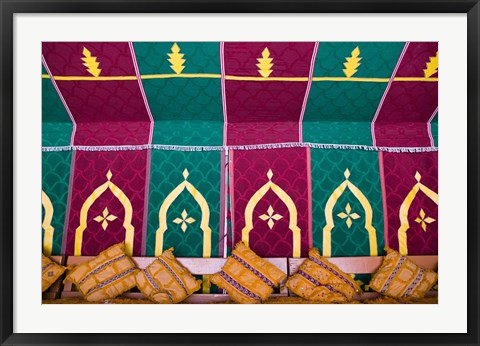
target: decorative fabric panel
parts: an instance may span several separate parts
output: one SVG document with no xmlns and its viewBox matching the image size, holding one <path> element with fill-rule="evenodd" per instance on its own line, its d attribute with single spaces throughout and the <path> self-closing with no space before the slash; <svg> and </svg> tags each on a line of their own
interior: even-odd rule
<svg viewBox="0 0 480 346">
<path fill-rule="evenodd" d="M 71 152 L 61 151 L 57 152 L 42 152 L 42 227 L 43 253 L 48 256 L 53 255 L 59 255 L 63 253 L 62 248 L 62 244 L 64 233 L 64 226 L 67 212 L 69 197 L 70 177 L 72 154 Z"/>
<path fill-rule="evenodd" d="M 167 42 L 46 42 L 42 44 L 42 235 L 44 253 L 54 255 L 96 255 L 116 243 L 125 242 L 127 255 L 158 256 L 172 246 L 179 257 L 227 257 L 234 243 L 242 241 L 262 257 L 305 257 L 312 246 L 317 247 L 322 256 L 380 256 L 385 246 L 413 255 L 438 254 L 438 42 Z"/>
<path fill-rule="evenodd" d="M 243 151 L 231 152 L 231 190 L 233 202 L 233 243 L 242 241 L 260 256 L 289 257 L 301 257 L 306 255 L 311 245 L 310 177 L 309 158 L 310 152 L 308 148 L 287 148 L 289 149 Z"/>
<path fill-rule="evenodd" d="M 149 194 L 149 219 L 146 243 L 146 256 L 158 256 L 171 247 L 175 247 L 175 253 L 177 257 L 219 257 L 220 222 L 219 218 L 220 200 L 220 153 L 215 151 L 209 152 L 193 152 L 165 151 L 153 150 L 151 160 L 152 164 Z"/>
<path fill-rule="evenodd" d="M 387 233 L 387 246 L 398 251 L 403 255 L 433 255 L 438 253 L 438 205 L 439 201 L 438 192 L 438 156 L 436 152 L 427 153 L 405 154 L 381 153 L 383 164 L 385 184 L 386 199 L 385 199 L 387 211 L 384 218 L 388 224 L 385 228 Z"/>
<path fill-rule="evenodd" d="M 92 256 L 97 254 L 114 244 L 125 241 L 126 253 L 131 256 L 141 256 L 144 230 L 144 208 L 146 189 L 148 151 L 141 151 L 127 150 L 125 151 L 105 151 L 101 152 L 77 151 L 73 162 L 74 168 L 73 178 L 71 184 L 71 194 L 69 215 L 65 249 L 67 255 L 81 255 Z"/>
<path fill-rule="evenodd" d="M 318 247 L 322 255 L 326 257 L 335 256 L 375 256 L 383 254 L 384 241 L 383 208 L 382 202 L 381 179 L 377 152 L 312 149 L 312 190 L 313 246 Z"/>
</svg>

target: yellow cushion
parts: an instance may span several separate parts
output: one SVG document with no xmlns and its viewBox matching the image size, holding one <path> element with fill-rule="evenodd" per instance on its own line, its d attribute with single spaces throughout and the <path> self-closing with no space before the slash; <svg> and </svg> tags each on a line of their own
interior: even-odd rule
<svg viewBox="0 0 480 346">
<path fill-rule="evenodd" d="M 328 261 L 320 255 L 318 249 L 312 248 L 309 252 L 309 256 L 300 266 L 297 272 L 288 279 L 286 285 L 288 289 L 297 295 L 309 300 L 315 301 L 319 301 L 327 303 L 338 303 L 351 301 L 353 296 L 357 293 L 361 291 L 359 285 L 354 281 L 350 275 L 345 273 L 336 266 Z"/>
<path fill-rule="evenodd" d="M 60 276 L 64 273 L 66 268 L 56 263 L 51 260 L 46 256 L 42 254 L 42 292 L 46 291 Z"/>
<path fill-rule="evenodd" d="M 98 301 L 109 298 L 113 298 L 136 286 L 135 276 L 138 271 L 135 264 L 132 259 L 125 254 L 125 246 L 123 242 L 110 247 L 91 260 L 77 266 L 67 274 L 66 280 L 72 281 L 78 288 L 84 297 L 89 301 Z"/>
<path fill-rule="evenodd" d="M 202 280 L 196 280 L 186 268 L 177 260 L 173 254 L 173 248 L 164 251 L 161 256 L 157 258 L 143 270 L 139 271 L 136 276 L 137 286 L 144 295 L 151 300 L 158 303 L 177 303 L 182 301 L 199 289 L 201 285 Z"/>
<path fill-rule="evenodd" d="M 431 270 L 426 270 L 418 266 L 406 257 L 401 255 L 396 251 L 389 248 L 385 248 L 387 254 L 384 259 L 381 266 L 373 276 L 369 286 L 375 291 L 387 296 L 394 298 L 421 298 L 437 283 L 438 274 Z"/>
<path fill-rule="evenodd" d="M 219 287 L 226 290 L 232 300 L 239 303 L 260 303 L 268 298 L 273 293 L 273 287 L 277 287 L 287 275 L 274 265 L 258 256 L 243 243 L 238 243 L 220 272 L 213 275 L 210 281 Z"/>
</svg>

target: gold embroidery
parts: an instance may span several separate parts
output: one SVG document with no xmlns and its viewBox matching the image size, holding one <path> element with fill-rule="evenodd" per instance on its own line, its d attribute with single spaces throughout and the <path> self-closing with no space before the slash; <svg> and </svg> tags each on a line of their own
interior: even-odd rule
<svg viewBox="0 0 480 346">
<path fill-rule="evenodd" d="M 365 228 L 369 236 L 370 256 L 377 256 L 378 253 L 377 248 L 377 242 L 376 231 L 372 224 L 373 220 L 373 213 L 371 205 L 366 197 L 354 184 L 349 181 L 350 172 L 347 168 L 344 173 L 345 179 L 332 193 L 327 201 L 325 208 L 326 225 L 323 229 L 323 257 L 331 257 L 331 232 L 335 225 L 333 218 L 333 209 L 341 195 L 344 193 L 347 188 L 349 189 L 361 204 L 365 213 Z M 349 215 L 352 217 L 353 213 Z"/>
<path fill-rule="evenodd" d="M 181 214 L 181 218 L 177 218 L 173 220 L 174 223 L 179 224 L 181 223 L 181 228 L 184 233 L 186 232 L 187 228 L 187 224 L 191 224 L 196 221 L 196 220 L 191 217 L 189 217 L 187 218 L 188 215 L 185 208 Z"/>
<path fill-rule="evenodd" d="M 267 214 L 263 214 L 259 216 L 260 219 L 264 221 L 268 221 L 267 223 L 270 229 L 272 229 L 274 225 L 274 223 L 282 218 L 282 215 L 276 214 L 274 214 L 274 210 L 272 206 L 270 205 L 267 211 Z"/>
<path fill-rule="evenodd" d="M 420 224 L 425 233 L 426 231 L 427 224 L 429 224 L 436 221 L 436 219 L 429 217 L 425 217 L 426 215 L 423 209 L 421 209 L 419 215 L 420 216 L 415 219 L 415 221 Z"/>
<path fill-rule="evenodd" d="M 351 52 L 351 56 L 346 58 L 346 62 L 343 64 L 345 68 L 343 71 L 346 77 L 349 78 L 353 76 L 358 70 L 357 69 L 360 65 L 360 60 L 362 60 L 362 58 L 358 56 L 360 55 L 360 50 L 358 46 Z"/>
<path fill-rule="evenodd" d="M 108 188 L 122 205 L 125 211 L 123 226 L 125 229 L 125 251 L 127 255 L 132 256 L 133 254 L 134 231 L 134 227 L 132 224 L 133 209 L 130 200 L 118 186 L 111 182 L 112 174 L 110 170 L 106 173 L 107 181 L 95 189 L 89 197 L 87 198 L 82 206 L 80 213 L 80 223 L 75 232 L 75 247 L 74 252 L 75 256 L 81 256 L 83 237 L 83 233 L 87 226 L 87 217 L 89 209 L 93 204 Z"/>
<path fill-rule="evenodd" d="M 404 256 L 408 254 L 407 237 L 407 232 L 409 228 L 408 214 L 410 207 L 418 192 L 421 191 L 428 197 L 436 204 L 438 205 L 438 194 L 433 191 L 424 185 L 420 182 L 421 176 L 418 170 L 415 175 L 415 178 L 417 182 L 412 188 L 402 203 L 399 210 L 400 226 L 398 230 L 399 250 L 400 254 L 404 255 Z M 429 220 L 424 222 L 430 223 L 437 220 L 429 218 Z M 426 224 L 424 230 L 426 232 Z"/>
<path fill-rule="evenodd" d="M 108 221 L 113 221 L 118 218 L 117 217 L 111 214 L 110 215 L 106 206 L 102 214 L 94 218 L 94 220 L 100 223 L 101 221 L 103 230 L 105 231 L 108 226 Z"/>
<path fill-rule="evenodd" d="M 274 64 L 272 62 L 273 58 L 270 58 L 270 53 L 267 47 L 262 52 L 262 58 L 257 58 L 258 64 L 255 65 L 260 69 L 258 71 L 261 76 L 265 78 L 268 78 L 273 71 L 272 68 Z"/>
<path fill-rule="evenodd" d="M 43 252 L 46 256 L 50 256 L 52 252 L 54 228 L 51 224 L 53 218 L 54 210 L 53 205 L 48 195 L 42 190 L 42 206 L 44 207 L 45 213 L 44 219 L 42 223 L 42 227 L 44 230 L 43 248 Z"/>
<path fill-rule="evenodd" d="M 289 228 L 293 234 L 293 257 L 300 257 L 301 249 L 301 230 L 297 224 L 297 209 L 291 197 L 279 186 L 271 181 L 273 174 L 270 168 L 267 174 L 268 180 L 260 189 L 256 191 L 250 199 L 245 209 L 245 226 L 242 230 L 242 240 L 248 247 L 249 241 L 249 233 L 253 228 L 253 212 L 256 206 L 269 190 L 272 190 L 283 203 L 287 206 L 289 213 Z"/>
<path fill-rule="evenodd" d="M 351 219 L 357 220 L 356 219 L 360 218 L 360 216 L 356 213 L 351 213 L 351 207 L 349 203 L 348 202 L 345 208 L 346 213 L 342 212 L 338 214 L 339 217 L 343 219 L 347 218 L 346 223 L 349 229 L 351 227 L 352 223 Z"/>
<path fill-rule="evenodd" d="M 200 207 L 202 214 L 202 218 L 200 224 L 200 229 L 204 232 L 203 247 L 203 257 L 211 257 L 211 229 L 209 226 L 209 221 L 210 213 L 208 203 L 200 192 L 189 182 L 187 180 L 189 173 L 186 168 L 183 172 L 183 176 L 185 180 L 171 191 L 162 204 L 159 211 L 159 227 L 156 232 L 155 256 L 160 256 L 163 251 L 163 242 L 164 234 L 168 228 L 167 223 L 167 212 L 170 206 L 185 189 L 190 193 Z M 194 219 L 188 218 L 190 219 L 184 219 L 189 223 L 194 223 Z M 186 218 L 186 211 L 184 210 Z"/>
<path fill-rule="evenodd" d="M 429 60 L 426 65 L 426 69 L 423 70 L 425 78 L 429 78 L 430 77 L 434 74 L 438 72 L 438 52 L 436 52 L 436 54 L 434 57 L 430 57 Z"/>
<path fill-rule="evenodd" d="M 168 53 L 169 59 L 167 60 L 171 63 L 170 67 L 176 74 L 180 74 L 184 69 L 186 67 L 182 65 L 187 61 L 183 59 L 184 55 L 180 53 L 180 47 L 176 44 L 178 43 L 174 43 L 171 48 L 172 53 Z"/>
<path fill-rule="evenodd" d="M 96 57 L 92 56 L 90 51 L 86 48 L 84 46 L 83 51 L 83 56 L 85 57 L 80 59 L 84 62 L 83 66 L 87 67 L 87 71 L 93 76 L 98 78 L 101 72 L 101 69 L 99 69 L 99 62 L 97 62 Z"/>
</svg>

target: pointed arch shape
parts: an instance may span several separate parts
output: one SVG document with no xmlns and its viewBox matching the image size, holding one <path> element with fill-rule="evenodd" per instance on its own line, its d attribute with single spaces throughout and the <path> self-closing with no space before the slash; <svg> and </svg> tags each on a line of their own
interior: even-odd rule
<svg viewBox="0 0 480 346">
<path fill-rule="evenodd" d="M 185 189 L 186 189 L 195 200 L 200 207 L 202 215 L 200 226 L 203 232 L 204 237 L 203 242 L 203 257 L 211 257 L 211 235 L 212 231 L 209 226 L 210 212 L 208 204 L 206 200 L 203 196 L 191 183 L 186 180 L 188 176 L 188 170 L 185 176 L 185 180 L 172 190 L 164 200 L 159 210 L 159 227 L 156 231 L 155 252 L 155 256 L 161 256 L 163 249 L 164 233 L 168 230 L 167 221 L 167 214 L 168 210 L 172 204 Z"/>
<path fill-rule="evenodd" d="M 407 232 L 410 227 L 408 219 L 408 215 L 410 207 L 417 195 L 420 190 L 436 204 L 438 205 L 438 194 L 420 182 L 421 176 L 417 171 L 414 178 L 418 181 L 412 188 L 407 195 L 401 205 L 399 211 L 400 226 L 398 230 L 399 252 L 403 255 L 408 255 Z"/>
<path fill-rule="evenodd" d="M 80 223 L 75 232 L 75 237 L 74 256 L 81 256 L 83 237 L 83 233 L 87 226 L 87 218 L 89 209 L 93 204 L 102 194 L 108 190 L 117 198 L 124 208 L 125 214 L 123 224 L 125 231 L 125 251 L 127 255 L 132 256 L 133 254 L 134 232 L 134 227 L 132 224 L 133 209 L 130 200 L 120 188 L 111 181 L 112 175 L 110 169 L 107 174 L 107 181 L 103 184 L 96 188 L 83 204 L 80 213 Z"/>
<path fill-rule="evenodd" d="M 365 230 L 367 231 L 369 238 L 370 256 L 378 256 L 376 229 L 373 226 L 373 210 L 368 200 L 361 190 L 348 180 L 350 174 L 348 168 L 344 173 L 346 180 L 339 185 L 332 193 L 327 201 L 325 208 L 325 214 L 326 224 L 323 230 L 323 241 L 322 256 L 327 257 L 331 257 L 331 232 L 335 225 L 333 217 L 333 209 L 340 197 L 346 190 L 348 188 L 362 205 L 365 213 Z"/>
<path fill-rule="evenodd" d="M 249 234 L 253 227 L 253 212 L 256 206 L 269 190 L 272 190 L 276 195 L 286 206 L 289 212 L 289 228 L 292 232 L 293 238 L 293 257 L 299 258 L 301 254 L 301 229 L 297 226 L 298 213 L 295 204 L 290 196 L 279 186 L 271 181 L 272 174 L 270 169 L 268 175 L 269 181 L 266 183 L 258 190 L 254 193 L 248 202 L 244 213 L 245 225 L 242 231 L 242 241 L 249 247 Z"/>
<path fill-rule="evenodd" d="M 44 231 L 43 248 L 43 252 L 46 256 L 50 256 L 52 252 L 53 245 L 53 241 L 54 227 L 51 225 L 54 213 L 54 208 L 52 203 L 48 195 L 42 190 L 42 205 L 45 211 L 45 215 L 42 223 L 42 227 Z"/>
</svg>

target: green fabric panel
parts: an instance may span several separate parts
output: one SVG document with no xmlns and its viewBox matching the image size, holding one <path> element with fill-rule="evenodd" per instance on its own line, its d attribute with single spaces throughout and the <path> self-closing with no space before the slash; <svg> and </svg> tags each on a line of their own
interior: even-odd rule
<svg viewBox="0 0 480 346">
<path fill-rule="evenodd" d="M 197 189 L 207 202 L 210 213 L 209 226 L 212 230 L 211 245 L 211 257 L 218 257 L 219 230 L 220 190 L 220 152 L 188 152 L 152 150 L 151 171 L 146 255 L 152 257 L 155 253 L 156 232 L 159 227 L 159 211 L 164 201 L 170 193 L 185 180 L 182 174 L 185 168 L 189 173 L 187 180 Z M 167 229 L 164 235 L 164 250 L 174 246 L 174 254 L 179 257 L 203 257 L 203 232 L 200 226 L 202 214 L 199 204 L 185 188 L 180 195 L 176 198 L 167 210 Z M 190 217 L 196 220 L 188 224 L 185 232 L 181 230 L 181 225 L 174 222 L 177 217 L 181 219 L 183 210 L 187 212 L 186 220 Z"/>
<path fill-rule="evenodd" d="M 53 240 L 52 255 L 61 255 L 62 242 L 68 194 L 69 182 L 70 177 L 71 155 L 71 151 L 63 151 L 59 152 L 42 152 L 42 189 L 48 196 L 53 206 L 54 211 L 51 225 L 54 227 Z M 42 223 L 45 216 L 45 210 L 42 206 Z M 42 228 L 42 245 L 43 243 L 44 232 Z"/>
<path fill-rule="evenodd" d="M 303 141 L 310 142 L 340 144 L 353 144 L 372 145 L 372 140 L 370 124 L 374 116 L 388 83 L 384 82 L 313 81 L 310 91 L 304 117 L 303 128 Z M 403 42 L 393 43 L 354 42 L 346 43 L 340 43 L 329 42 L 320 44 L 315 62 L 314 77 L 345 77 L 344 73 L 346 58 L 351 56 L 352 51 L 358 46 L 360 50 L 360 66 L 352 77 L 367 78 L 390 78 L 404 46 Z"/>
<path fill-rule="evenodd" d="M 42 78 L 42 146 L 61 146 L 70 145 L 70 143 L 73 125 L 69 116 L 50 79 Z"/>
<path fill-rule="evenodd" d="M 307 142 L 342 144 L 353 144 L 372 145 L 371 124 L 379 103 L 384 93 L 387 83 L 353 82 L 313 82 L 311 88 L 305 113 L 303 125 L 303 140 Z"/>
<path fill-rule="evenodd" d="M 48 73 L 45 68 L 43 64 L 42 63 L 41 69 L 42 67 L 42 74 L 48 74 Z"/>
<path fill-rule="evenodd" d="M 378 256 L 384 254 L 384 234 L 382 196 L 380 181 L 378 153 L 358 150 L 333 150 L 311 149 L 312 178 L 312 213 L 313 225 L 312 229 L 313 245 L 323 253 L 323 231 L 326 224 L 325 208 L 328 200 L 338 186 L 345 181 L 345 170 L 349 169 L 350 173 L 349 181 L 357 187 L 365 196 L 371 206 L 373 214 L 372 224 L 376 231 Z M 332 211 L 334 226 L 331 232 L 331 257 L 352 256 L 370 256 L 369 237 L 365 227 L 365 210 L 359 201 L 354 195 L 350 189 L 346 188 L 344 192 L 338 199 Z M 356 213 L 360 218 L 351 220 L 352 224 L 349 229 L 346 222 L 348 218 L 340 218 L 339 213 L 347 213 L 346 208 L 348 203 L 351 208 L 350 214 Z"/>
<path fill-rule="evenodd" d="M 220 44 L 217 42 L 176 42 L 180 49 L 179 54 L 185 54 L 182 58 L 186 60 L 183 64 L 185 67 L 181 73 L 183 74 L 196 73 L 220 74 L 220 61 L 219 50 Z M 167 54 L 171 54 L 174 42 L 134 42 L 134 48 L 141 75 L 150 74 L 173 74 L 175 73 L 170 66 L 169 57 Z"/>
<path fill-rule="evenodd" d="M 170 79 L 159 79 L 143 80 L 144 87 L 155 122 L 153 144 L 186 145 L 223 145 L 223 114 L 220 79 L 214 79 L 196 78 L 192 79 L 182 78 L 174 78 Z"/>
<path fill-rule="evenodd" d="M 214 121 L 211 122 L 194 120 L 188 121 L 163 121 L 155 123 L 153 140 L 153 144 L 172 145 L 210 146 L 219 146 L 223 144 L 223 123 Z"/>
<path fill-rule="evenodd" d="M 358 46 L 360 50 L 360 65 L 357 69 L 358 71 L 351 77 L 378 78 L 390 78 L 406 42 L 320 42 L 315 62 L 314 77 L 345 77 L 343 70 L 345 68 L 344 64 L 347 57 L 351 57 L 353 50 Z"/>
<path fill-rule="evenodd" d="M 203 146 L 208 145 L 223 145 L 223 113 L 220 78 L 202 78 L 195 78 L 141 79 L 155 122 L 153 140 L 154 144 Z M 219 42 L 177 42 L 184 60 L 182 74 L 213 74 L 220 75 Z M 142 75 L 155 74 L 175 74 L 168 59 L 174 42 L 150 43 L 140 42 L 134 44 L 138 64 Z"/>
<path fill-rule="evenodd" d="M 437 148 L 438 146 L 438 111 L 431 123 L 431 130 L 432 136 L 434 140 L 434 144 Z"/>
</svg>

